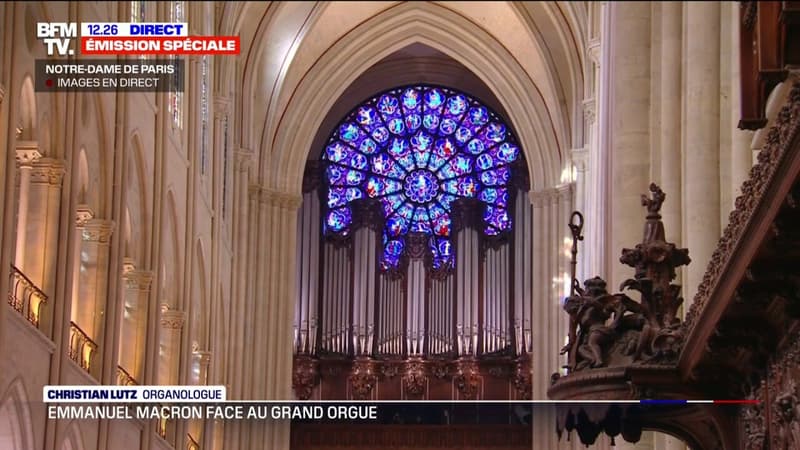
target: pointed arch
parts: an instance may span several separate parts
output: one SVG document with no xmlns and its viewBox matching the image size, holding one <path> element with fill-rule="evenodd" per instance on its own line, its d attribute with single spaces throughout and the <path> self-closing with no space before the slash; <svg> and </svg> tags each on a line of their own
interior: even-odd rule
<svg viewBox="0 0 800 450">
<path fill-rule="evenodd" d="M 159 296 L 158 300 L 160 304 L 165 304 L 171 309 L 178 309 L 177 302 L 179 298 L 182 284 L 182 265 L 180 256 L 182 252 L 178 232 L 178 219 L 174 192 L 170 189 L 166 193 L 165 211 L 161 235 L 161 255 L 158 275 L 161 279 Z"/>
<path fill-rule="evenodd" d="M 428 3 L 404 3 L 379 13 L 351 30 L 324 53 L 300 82 L 281 117 L 274 137 L 265 134 L 261 142 L 261 173 L 267 185 L 281 191 L 300 192 L 302 173 L 314 134 L 335 100 L 358 76 L 386 56 L 413 43 L 421 43 L 448 55 L 468 68 L 489 86 L 509 114 L 509 119 L 517 131 L 527 158 L 532 183 L 539 189 L 557 184 L 561 170 L 563 143 L 556 131 L 557 127 L 542 92 L 506 48 L 485 30 L 463 16 L 442 6 Z M 351 61 L 351 64 L 339 64 L 343 60 Z"/>
<path fill-rule="evenodd" d="M 77 422 L 73 420 L 69 425 L 66 430 L 65 437 L 60 447 L 59 446 L 60 450 L 84 450 L 85 447 L 81 433 Z"/>
<path fill-rule="evenodd" d="M 17 376 L 9 385 L 0 401 L 0 448 L 11 450 L 27 450 L 35 447 L 35 442 L 33 432 L 28 398 L 25 389 L 23 380 Z"/>
</svg>

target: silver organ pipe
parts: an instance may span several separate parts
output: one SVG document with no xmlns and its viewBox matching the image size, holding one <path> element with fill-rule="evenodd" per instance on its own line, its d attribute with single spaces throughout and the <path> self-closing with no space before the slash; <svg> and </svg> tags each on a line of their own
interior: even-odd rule
<svg viewBox="0 0 800 450">
<path fill-rule="evenodd" d="M 361 228 L 354 233 L 354 268 L 353 273 L 354 281 L 352 330 L 350 335 L 355 355 L 363 355 L 371 353 L 374 325 L 374 314 L 375 280 L 374 273 L 376 266 L 376 256 L 375 252 L 376 240 L 376 232 L 369 228 Z"/>
<path fill-rule="evenodd" d="M 319 199 L 315 191 L 303 194 L 303 203 L 298 212 L 298 222 L 297 259 L 298 263 L 296 280 L 297 284 L 298 299 L 295 306 L 294 327 L 294 352 L 307 354 L 315 352 L 318 318 L 317 319 L 319 293 L 318 289 L 319 277 L 319 245 L 320 223 L 320 210 Z"/>
</svg>

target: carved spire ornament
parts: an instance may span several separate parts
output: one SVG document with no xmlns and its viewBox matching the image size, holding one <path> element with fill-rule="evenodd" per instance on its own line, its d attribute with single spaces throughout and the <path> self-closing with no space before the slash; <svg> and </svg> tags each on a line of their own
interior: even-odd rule
<svg viewBox="0 0 800 450">
<path fill-rule="evenodd" d="M 635 269 L 633 277 L 623 281 L 618 293 L 608 293 L 606 281 L 598 277 L 585 280 L 582 287 L 576 278 L 577 244 L 581 237 L 583 218 L 577 210 L 571 217 L 569 225 L 573 237 L 572 256 L 572 283 L 570 294 L 563 302 L 563 308 L 569 316 L 568 344 L 560 351 L 567 354 L 566 375 L 554 373 L 548 394 L 549 398 L 578 400 L 593 399 L 631 399 L 639 397 L 667 396 L 671 394 L 658 391 L 643 393 L 637 377 L 663 376 L 675 365 L 682 338 L 678 310 L 683 301 L 680 295 L 681 286 L 672 283 L 676 276 L 676 268 L 690 263 L 688 251 L 666 241 L 660 209 L 667 196 L 656 184 L 650 184 L 649 196 L 643 195 L 641 203 L 646 212 L 642 241 L 633 248 L 623 248 L 620 262 Z M 638 420 L 621 419 L 631 411 L 602 407 L 589 414 L 580 406 L 560 410 L 557 427 L 559 431 L 576 429 L 583 444 L 591 445 L 602 430 L 613 437 L 620 434 L 629 442 L 638 441 L 642 426 Z"/>
</svg>

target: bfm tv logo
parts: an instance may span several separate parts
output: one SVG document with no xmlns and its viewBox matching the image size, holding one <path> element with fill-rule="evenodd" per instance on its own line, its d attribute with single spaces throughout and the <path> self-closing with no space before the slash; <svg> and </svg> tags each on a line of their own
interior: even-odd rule
<svg viewBox="0 0 800 450">
<path fill-rule="evenodd" d="M 69 23 L 51 22 L 37 22 L 37 38 L 42 40 L 46 47 L 47 55 L 50 56 L 56 55 L 61 56 L 75 55 L 74 50 L 70 48 L 71 38 L 77 38 L 77 24 L 73 22 Z"/>
</svg>

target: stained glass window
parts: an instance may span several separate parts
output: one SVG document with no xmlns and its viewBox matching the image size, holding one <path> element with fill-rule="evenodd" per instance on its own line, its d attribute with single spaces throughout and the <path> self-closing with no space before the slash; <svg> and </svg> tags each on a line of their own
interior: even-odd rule
<svg viewBox="0 0 800 450">
<path fill-rule="evenodd" d="M 451 242 L 451 206 L 459 198 L 477 199 L 483 207 L 483 232 L 488 235 L 497 235 L 510 229 L 512 224 L 508 211 L 508 183 L 512 174 L 510 164 L 518 158 L 519 151 L 511 132 L 501 119 L 484 105 L 467 95 L 447 88 L 428 86 L 412 86 L 395 89 L 376 97 L 355 108 L 335 129 L 323 153 L 327 184 L 327 206 L 323 220 L 324 232 L 331 234 L 349 234 L 353 217 L 352 202 L 369 198 L 381 203 L 385 220 L 381 264 L 383 270 L 397 268 L 406 249 L 406 236 L 411 233 L 426 235 L 434 269 L 453 266 L 454 258 Z"/>
</svg>

